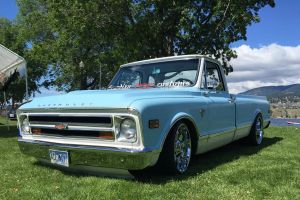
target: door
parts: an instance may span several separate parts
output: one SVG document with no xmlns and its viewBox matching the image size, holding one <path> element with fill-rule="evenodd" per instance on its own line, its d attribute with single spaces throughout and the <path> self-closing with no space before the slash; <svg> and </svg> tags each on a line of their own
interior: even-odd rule
<svg viewBox="0 0 300 200">
<path fill-rule="evenodd" d="M 230 94 L 225 86 L 225 83 L 223 79 L 224 74 L 219 65 L 216 63 L 208 61 L 205 61 L 203 77 L 204 83 L 203 81 L 202 87 L 204 87 L 204 96 L 209 99 L 208 108 L 207 106 L 208 112 L 209 122 L 208 126 L 209 132 L 208 142 L 211 149 L 228 143 L 232 141 L 234 136 L 235 128 L 235 105 L 234 100 Z"/>
</svg>

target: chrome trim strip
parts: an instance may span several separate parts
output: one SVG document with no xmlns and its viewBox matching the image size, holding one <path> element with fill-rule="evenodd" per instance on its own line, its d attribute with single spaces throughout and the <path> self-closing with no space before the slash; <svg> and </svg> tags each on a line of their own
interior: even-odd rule
<svg viewBox="0 0 300 200">
<path fill-rule="evenodd" d="M 250 123 L 244 123 L 241 125 L 237 126 L 237 129 L 248 128 L 246 127 L 250 127 L 253 125 Z"/>
<path fill-rule="evenodd" d="M 205 132 L 205 136 L 204 134 L 203 137 L 213 135 L 217 135 L 229 132 L 233 131 L 231 132 L 235 131 L 236 127 L 235 126 L 231 126 L 233 127 L 219 129 L 215 130 L 212 130 Z"/>
<path fill-rule="evenodd" d="M 79 126 L 75 126 L 69 125 L 68 126 L 67 130 L 71 130 L 88 131 L 110 131 L 114 132 L 114 128 L 98 127 Z M 57 128 L 56 129 L 55 125 L 51 125 L 37 124 L 30 124 L 30 127 L 37 128 L 41 128 L 52 129 L 56 130 Z"/>
<path fill-rule="evenodd" d="M 231 129 L 231 130 L 219 132 L 220 133 L 210 134 L 200 137 L 199 136 L 198 143 L 196 154 L 204 153 L 208 151 L 212 150 L 224 145 L 228 144 L 233 141 L 235 129 Z"/>
<path fill-rule="evenodd" d="M 228 129 L 230 130 L 223 131 L 218 133 L 212 134 L 207 135 L 209 139 L 214 138 L 221 137 L 228 134 L 233 134 L 236 129 Z"/>
<path fill-rule="evenodd" d="M 200 58 L 202 59 L 199 59 L 199 70 L 198 77 L 197 81 L 195 85 L 197 88 L 202 89 L 201 87 L 202 77 L 203 72 L 204 68 L 204 58 Z"/>
<path fill-rule="evenodd" d="M 100 138 L 88 136 L 73 136 L 71 137 L 67 137 L 70 138 L 80 140 L 86 140 L 98 142 L 111 142 L 111 143 L 115 141 L 115 137 L 114 139 L 107 139 L 99 137 Z M 53 138 L 51 139 L 60 138 L 58 139 L 64 138 L 64 136 L 57 134 L 53 134 L 43 133 L 40 135 L 35 135 L 33 139 L 34 139 L 34 141 L 46 142 L 45 137 L 46 138 L 50 138 L 48 139 Z M 41 138 L 40 140 L 38 139 Z M 41 141 L 44 140 L 45 140 L 45 141 Z M 51 143 L 53 142 L 48 142 Z M 63 144 L 65 143 L 60 143 Z M 54 141 L 53 143 L 55 143 Z"/>
<path fill-rule="evenodd" d="M 235 141 L 248 136 L 250 132 L 250 130 L 252 126 L 252 124 L 244 123 L 243 124 L 237 127 L 235 131 L 233 140 Z"/>
<path fill-rule="evenodd" d="M 105 128 L 109 128 L 113 126 L 113 123 L 108 124 L 96 123 L 83 123 L 77 122 L 79 123 L 75 122 L 76 123 L 72 122 L 67 122 L 65 123 L 69 125 L 70 126 L 76 126 L 91 127 L 100 128 L 104 127 Z M 47 125 L 52 126 L 52 125 L 54 126 L 58 124 L 56 123 L 62 123 L 58 121 L 56 122 L 48 122 L 34 121 L 30 121 L 31 126 L 32 125 L 49 126 Z"/>
<path fill-rule="evenodd" d="M 111 118 L 112 116 L 110 114 L 106 113 L 90 113 L 86 112 L 82 113 L 74 113 L 76 112 L 71 113 L 55 112 L 47 112 L 48 110 L 44 110 L 47 111 L 45 112 L 38 113 L 40 112 L 27 113 L 31 116 L 49 116 L 66 117 L 97 117 L 106 117 Z"/>
<path fill-rule="evenodd" d="M 125 108 L 105 109 L 106 108 L 92 107 L 65 107 L 53 108 L 49 108 L 39 107 L 41 108 L 37 108 L 23 109 L 22 110 L 18 109 L 17 112 L 18 115 L 23 113 L 27 113 L 30 112 L 31 114 L 40 113 L 38 114 L 45 113 L 60 113 L 64 114 L 75 113 L 80 115 L 80 113 L 87 113 L 91 114 L 90 116 L 94 114 L 97 116 L 100 114 L 105 113 L 109 115 L 111 114 L 120 113 L 131 113 L 129 109 Z"/>
</svg>

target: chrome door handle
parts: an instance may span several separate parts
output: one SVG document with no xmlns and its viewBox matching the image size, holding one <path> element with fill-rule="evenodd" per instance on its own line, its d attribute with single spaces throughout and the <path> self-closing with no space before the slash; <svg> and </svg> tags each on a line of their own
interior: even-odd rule
<svg viewBox="0 0 300 200">
<path fill-rule="evenodd" d="M 229 99 L 228 102 L 230 103 L 234 103 L 236 101 L 232 99 Z"/>
<path fill-rule="evenodd" d="M 209 92 L 208 91 L 204 91 L 203 94 L 206 98 L 207 97 L 209 96 Z"/>
</svg>

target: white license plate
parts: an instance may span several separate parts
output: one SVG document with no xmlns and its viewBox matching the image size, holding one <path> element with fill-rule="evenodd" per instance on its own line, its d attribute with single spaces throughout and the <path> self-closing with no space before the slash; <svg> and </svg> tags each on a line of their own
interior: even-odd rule
<svg viewBox="0 0 300 200">
<path fill-rule="evenodd" d="M 50 149 L 49 152 L 51 163 L 63 166 L 69 167 L 69 155 L 67 151 L 54 150 Z"/>
<path fill-rule="evenodd" d="M 16 115 L 13 114 L 8 115 L 12 118 Z"/>
</svg>

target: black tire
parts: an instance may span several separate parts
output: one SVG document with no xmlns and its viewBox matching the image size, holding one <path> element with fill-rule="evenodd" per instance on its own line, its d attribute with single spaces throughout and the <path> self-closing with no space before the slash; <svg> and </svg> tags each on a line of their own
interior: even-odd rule
<svg viewBox="0 0 300 200">
<path fill-rule="evenodd" d="M 172 174 L 182 174 L 186 172 L 188 168 L 190 161 L 192 153 L 192 146 L 190 130 L 187 124 L 183 122 L 179 122 L 174 125 L 169 134 L 166 140 L 161 153 L 157 164 L 157 168 L 158 168 L 164 172 L 166 172 Z"/>
<path fill-rule="evenodd" d="M 251 145 L 258 146 L 262 143 L 264 137 L 263 122 L 262 116 L 260 115 L 261 114 L 257 115 L 255 119 L 251 128 L 250 133 L 247 139 L 248 139 L 248 141 Z"/>
</svg>

